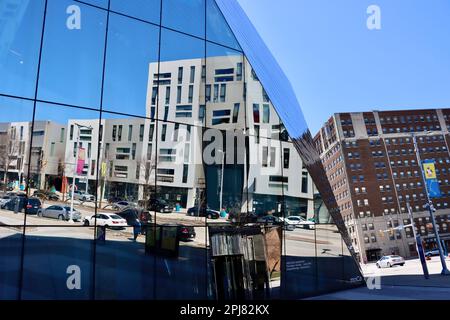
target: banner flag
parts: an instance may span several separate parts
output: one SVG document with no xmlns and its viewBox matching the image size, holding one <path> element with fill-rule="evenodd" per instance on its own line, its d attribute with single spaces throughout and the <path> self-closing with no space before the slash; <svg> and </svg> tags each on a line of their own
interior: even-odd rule
<svg viewBox="0 0 450 320">
<path fill-rule="evenodd" d="M 425 181 L 427 186 L 428 193 L 430 198 L 438 198 L 442 196 L 439 184 L 436 173 L 435 165 L 435 161 L 433 160 L 424 160 L 423 163 L 423 168 L 425 177 Z"/>
<path fill-rule="evenodd" d="M 78 175 L 81 175 L 83 172 L 84 167 L 85 163 L 85 149 L 83 148 L 79 148 L 77 163 L 77 171 L 76 171 Z"/>
</svg>

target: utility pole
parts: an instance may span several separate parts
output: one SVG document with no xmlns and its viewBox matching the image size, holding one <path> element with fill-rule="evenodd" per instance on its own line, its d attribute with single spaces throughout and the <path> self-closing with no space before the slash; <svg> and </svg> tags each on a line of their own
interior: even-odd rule
<svg viewBox="0 0 450 320">
<path fill-rule="evenodd" d="M 430 197 L 425 174 L 423 170 L 422 164 L 416 138 L 417 137 L 413 133 L 412 138 L 418 162 L 422 175 L 425 186 L 426 194 L 428 202 L 426 206 L 429 211 L 438 247 L 439 251 L 442 268 L 441 275 L 450 275 L 450 271 L 447 268 L 443 251 L 441 240 L 436 225 L 434 214 L 435 208 L 434 210 L 433 204 Z"/>
<path fill-rule="evenodd" d="M 89 127 L 81 125 L 75 122 L 75 126 L 77 126 L 77 133 L 76 148 L 74 166 L 73 176 L 71 190 L 71 199 L 70 212 L 70 216 L 69 223 L 74 223 L 73 218 L 73 208 L 74 202 L 73 204 L 74 198 L 75 184 L 76 174 L 78 162 L 79 153 L 80 145 L 79 147 L 80 141 L 80 129 L 83 128 L 92 129 L 92 127 Z"/>
<path fill-rule="evenodd" d="M 416 233 L 414 219 L 412 211 L 409 202 L 406 205 L 407 207 L 409 218 L 411 222 L 411 226 L 416 244 L 416 249 L 420 259 L 425 279 L 429 279 L 429 274 L 425 258 L 424 253 L 421 236 L 419 236 L 421 235 Z"/>
</svg>

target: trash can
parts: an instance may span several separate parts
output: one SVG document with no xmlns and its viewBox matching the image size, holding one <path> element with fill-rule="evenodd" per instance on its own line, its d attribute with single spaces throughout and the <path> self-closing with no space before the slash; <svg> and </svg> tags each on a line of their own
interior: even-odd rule
<svg viewBox="0 0 450 320">
<path fill-rule="evenodd" d="M 171 257 L 178 257 L 179 251 L 179 237 L 178 232 L 179 226 L 175 224 L 153 225 L 146 225 L 145 252 L 148 253 L 154 253 L 160 255 Z"/>
<path fill-rule="evenodd" d="M 98 243 L 105 243 L 106 241 L 106 227 L 104 226 L 97 226 L 96 229 L 96 239 Z"/>
<path fill-rule="evenodd" d="M 179 203 L 177 203 L 175 207 L 175 211 L 178 212 L 180 212 L 181 207 Z"/>
<path fill-rule="evenodd" d="M 14 213 L 17 214 L 18 214 L 20 205 L 20 198 L 18 197 L 17 196 L 15 200 Z"/>
</svg>

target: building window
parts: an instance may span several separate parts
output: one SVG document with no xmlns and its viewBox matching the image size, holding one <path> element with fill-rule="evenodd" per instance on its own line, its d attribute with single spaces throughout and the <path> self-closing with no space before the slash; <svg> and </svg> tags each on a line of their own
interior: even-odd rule
<svg viewBox="0 0 450 320">
<path fill-rule="evenodd" d="M 136 143 L 133 143 L 132 146 L 132 153 L 131 151 L 132 155 L 132 160 L 135 160 L 136 154 Z"/>
<path fill-rule="evenodd" d="M 308 173 L 306 172 L 302 172 L 302 180 L 301 189 L 302 193 L 308 193 Z"/>
<path fill-rule="evenodd" d="M 211 85 L 207 84 L 209 85 L 206 85 L 205 90 L 205 98 L 206 102 L 209 102 L 211 99 Z"/>
<path fill-rule="evenodd" d="M 242 79 L 242 66 L 243 66 L 242 62 L 238 62 L 240 63 L 237 63 L 236 74 L 236 79 L 237 81 L 241 81 Z"/>
<path fill-rule="evenodd" d="M 133 127 L 134 126 L 130 125 L 128 127 L 128 141 L 131 141 L 132 139 L 132 131 Z"/>
<path fill-rule="evenodd" d="M 226 84 L 221 84 L 220 89 L 220 102 L 225 102 L 226 100 Z"/>
<path fill-rule="evenodd" d="M 112 134 L 112 140 L 115 141 L 116 141 L 117 131 L 117 126 L 115 125 L 113 125 Z"/>
<path fill-rule="evenodd" d="M 177 89 L 177 104 L 180 104 L 181 102 L 182 91 L 182 87 L 180 86 L 178 86 Z"/>
<path fill-rule="evenodd" d="M 269 123 L 270 121 L 270 108 L 268 104 L 264 104 L 263 107 L 263 123 Z"/>
<path fill-rule="evenodd" d="M 191 66 L 190 69 L 190 83 L 194 83 L 195 79 L 195 66 Z"/>
<path fill-rule="evenodd" d="M 253 104 L 253 115 L 254 123 L 258 123 L 260 122 L 259 105 L 260 104 Z"/>
<path fill-rule="evenodd" d="M 239 103 L 235 103 L 234 105 L 233 114 L 233 123 L 237 123 L 238 122 L 238 118 L 239 114 L 240 105 Z"/>
<path fill-rule="evenodd" d="M 163 124 L 162 127 L 161 136 L 161 140 L 162 142 L 166 141 L 166 140 L 167 124 Z"/>
<path fill-rule="evenodd" d="M 170 86 L 167 86 L 166 89 L 165 105 L 166 104 L 170 104 L 170 96 L 171 90 Z"/>
<path fill-rule="evenodd" d="M 65 128 L 61 128 L 60 133 L 60 143 L 63 143 L 64 141 L 65 132 Z"/>
<path fill-rule="evenodd" d="M 175 142 L 179 141 L 178 140 L 179 130 L 179 123 L 175 123 L 174 129 L 173 140 Z"/>
<path fill-rule="evenodd" d="M 139 140 L 141 142 L 143 141 L 144 135 L 144 125 L 140 125 Z"/>
<path fill-rule="evenodd" d="M 194 86 L 192 85 L 190 85 L 189 88 L 188 103 L 192 103 L 193 101 L 193 92 Z"/>
<path fill-rule="evenodd" d="M 55 142 L 53 142 L 51 143 L 50 156 L 52 157 L 54 156 L 55 150 Z"/>
<path fill-rule="evenodd" d="M 289 169 L 290 155 L 290 149 L 288 148 L 284 148 L 283 153 L 283 159 L 284 165 L 284 169 Z"/>
<path fill-rule="evenodd" d="M 263 147 L 262 150 L 262 165 L 263 167 L 267 167 L 268 165 L 268 147 Z"/>
<path fill-rule="evenodd" d="M 183 78 L 183 67 L 179 67 L 178 70 L 178 84 L 182 84 Z"/>
<path fill-rule="evenodd" d="M 120 125 L 118 127 L 118 132 L 117 137 L 118 135 L 118 141 L 121 141 L 122 139 L 121 140 L 122 136 L 122 127 L 124 126 Z"/>
<path fill-rule="evenodd" d="M 214 84 L 214 91 L 213 102 L 218 102 L 219 96 L 219 86 L 218 84 Z"/>
<path fill-rule="evenodd" d="M 187 183 L 188 177 L 188 173 L 189 165 L 185 164 L 183 166 L 183 170 L 182 183 Z"/>
</svg>

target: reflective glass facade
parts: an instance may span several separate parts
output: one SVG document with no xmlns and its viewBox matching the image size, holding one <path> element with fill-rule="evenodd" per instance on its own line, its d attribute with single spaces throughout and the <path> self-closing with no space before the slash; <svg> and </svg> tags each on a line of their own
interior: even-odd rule
<svg viewBox="0 0 450 320">
<path fill-rule="evenodd" d="M 193 0 L 4 0 L 0 4 L 0 222 L 0 299 L 296 299 L 359 285 L 363 280 L 330 186 L 290 84 L 235 1 Z"/>
</svg>

